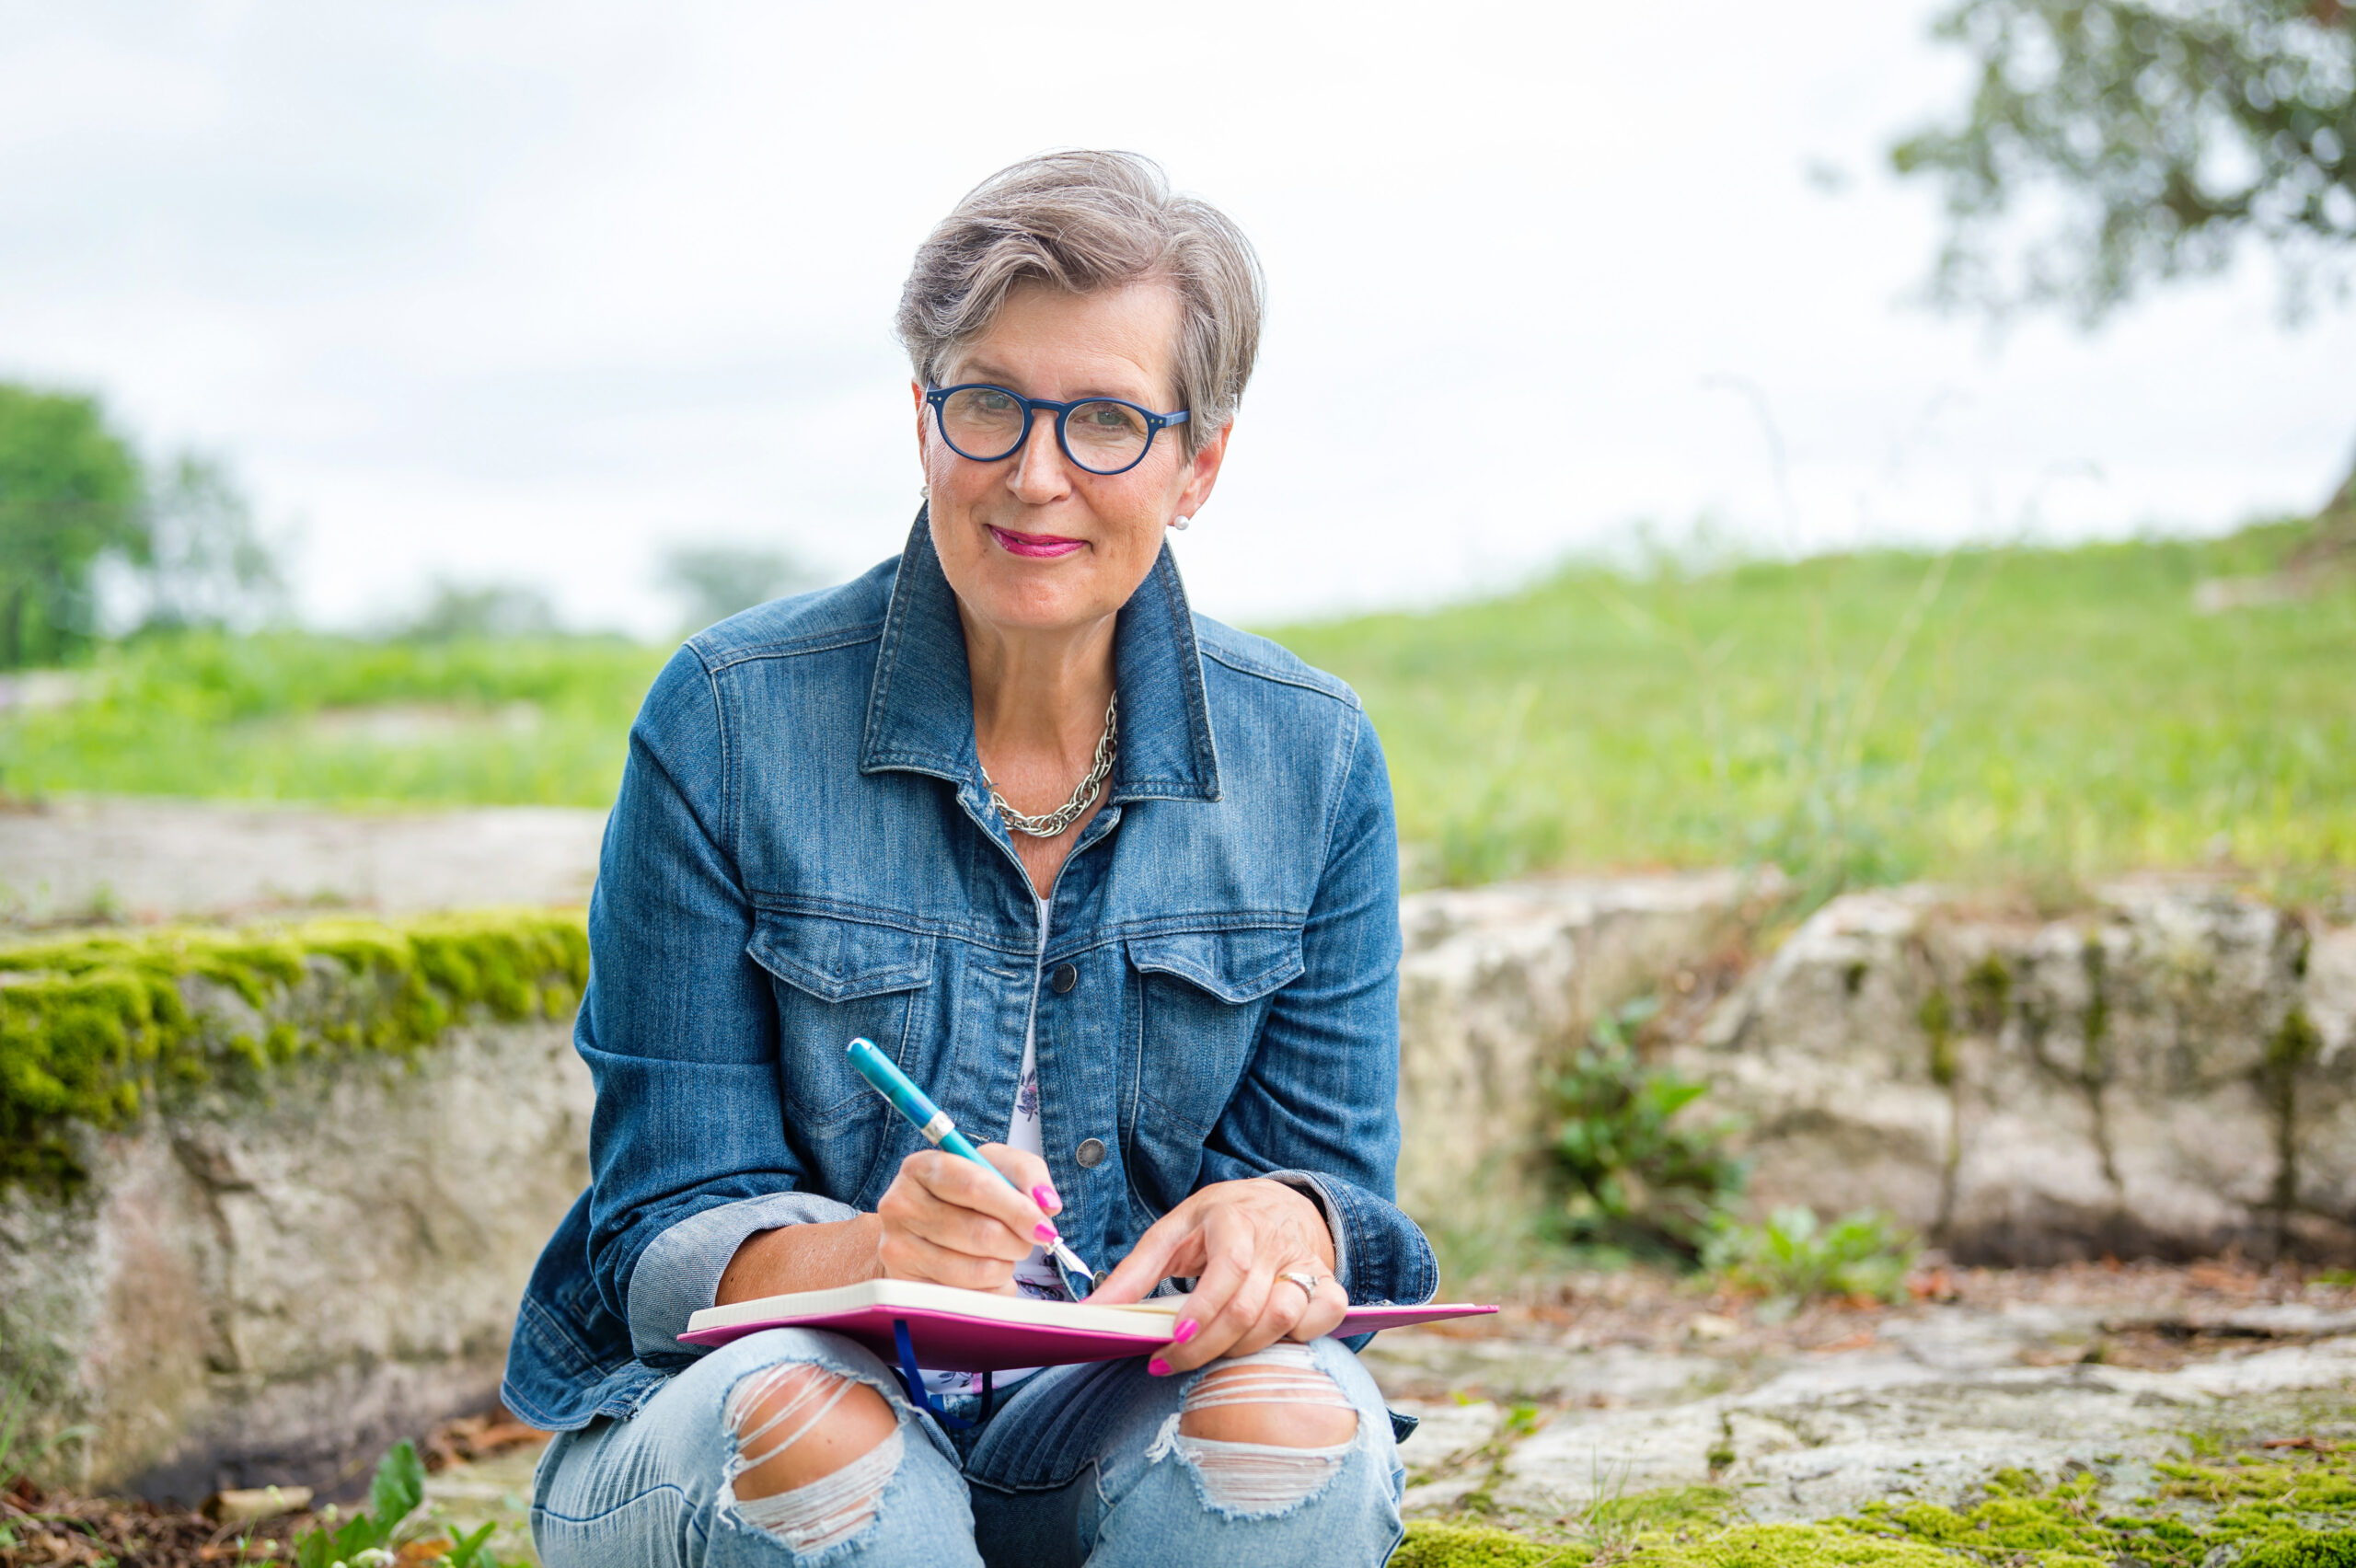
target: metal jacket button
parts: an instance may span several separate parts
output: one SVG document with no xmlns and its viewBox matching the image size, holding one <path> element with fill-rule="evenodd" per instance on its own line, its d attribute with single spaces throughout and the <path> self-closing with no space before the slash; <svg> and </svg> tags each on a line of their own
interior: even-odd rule
<svg viewBox="0 0 2356 1568">
<path fill-rule="evenodd" d="M 1068 994 L 1076 986 L 1079 973 L 1073 964 L 1066 963 L 1057 967 L 1052 974 L 1050 983 L 1053 990 L 1059 995 Z"/>
<path fill-rule="evenodd" d="M 1092 1169 L 1103 1162 L 1107 1153 L 1106 1146 L 1101 1139 L 1091 1137 L 1081 1142 L 1075 1150 L 1075 1159 L 1082 1169 Z"/>
</svg>

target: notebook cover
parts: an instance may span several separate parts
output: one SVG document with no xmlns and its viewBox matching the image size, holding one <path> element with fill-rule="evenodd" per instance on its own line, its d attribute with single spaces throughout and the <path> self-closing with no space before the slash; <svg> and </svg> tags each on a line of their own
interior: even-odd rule
<svg viewBox="0 0 2356 1568">
<path fill-rule="evenodd" d="M 677 1336 L 685 1343 L 711 1348 L 771 1327 L 798 1327 L 828 1330 L 856 1341 L 889 1363 L 897 1362 L 893 1323 L 907 1321 L 918 1364 L 929 1370 L 978 1372 L 1112 1360 L 1144 1355 L 1168 1343 L 1167 1332 L 1150 1324 L 1125 1333 L 1034 1324 L 1015 1324 L 969 1318 L 951 1311 L 875 1304 L 822 1315 L 800 1316 L 695 1331 Z M 1496 1306 L 1429 1305 L 1355 1308 L 1334 1332 L 1341 1336 L 1496 1312 Z"/>
</svg>

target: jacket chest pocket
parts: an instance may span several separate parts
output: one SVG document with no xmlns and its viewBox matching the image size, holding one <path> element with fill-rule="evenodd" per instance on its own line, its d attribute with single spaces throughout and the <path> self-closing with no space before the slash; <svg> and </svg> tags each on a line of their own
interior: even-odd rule
<svg viewBox="0 0 2356 1568">
<path fill-rule="evenodd" d="M 935 939 L 895 928 L 823 917 L 760 914 L 745 952 L 771 976 L 779 1023 L 780 1095 L 794 1121 L 807 1132 L 823 1132 L 881 1113 L 884 1103 L 849 1066 L 845 1052 L 853 1038 L 865 1038 L 896 1059 L 905 1059 L 905 1042 L 920 1019 L 933 978 Z"/>
<path fill-rule="evenodd" d="M 1138 974 L 1139 1009 L 1139 1130 L 1159 1122 L 1183 1129 L 1197 1146 L 1215 1125 L 1247 1066 L 1274 993 L 1304 972 L 1298 929 L 1265 929 L 1189 933 L 1129 940 L 1129 962 Z"/>
</svg>

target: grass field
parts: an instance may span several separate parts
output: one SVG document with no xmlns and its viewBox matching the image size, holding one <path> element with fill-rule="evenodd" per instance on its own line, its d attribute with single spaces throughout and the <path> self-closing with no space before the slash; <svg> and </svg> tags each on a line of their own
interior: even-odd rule
<svg viewBox="0 0 2356 1568">
<path fill-rule="evenodd" d="M 1513 596 L 1426 613 L 1376 616 L 1271 630 L 1305 657 L 1356 684 L 1383 734 L 1416 881 L 1477 882 L 1547 867 L 1654 867 L 1774 859 L 1810 890 L 1914 878 L 2067 884 L 2121 870 L 2232 863 L 2295 895 L 2356 874 L 2356 585 L 2309 601 L 2200 616 L 2191 603 L 2197 581 L 2269 568 L 2293 536 L 2278 526 L 2223 539 L 1929 556 L 1894 552 L 1634 575 L 1573 568 Z M 292 635 L 149 642 L 104 654 L 85 702 L 0 723 L 0 788 L 17 795 L 86 790 L 344 802 L 607 802 L 616 785 L 628 721 L 665 651 L 590 640 L 410 646 Z"/>
<path fill-rule="evenodd" d="M 88 674 L 90 699 L 0 723 L 0 789 L 17 796 L 82 792 L 364 803 L 610 803 L 619 776 L 627 731 L 641 698 L 670 651 L 615 640 L 565 639 L 410 644 L 285 633 L 240 638 L 202 634 L 107 650 Z"/>
<path fill-rule="evenodd" d="M 2202 616 L 2192 605 L 2199 580 L 2270 569 L 2297 536 L 2286 525 L 2209 542 L 2144 542 L 2070 549 L 1861 555 L 1644 579 L 1579 569 L 1507 599 L 1426 615 L 1374 617 L 1278 633 L 1303 656 L 1352 680 L 1373 711 L 1392 760 L 1404 839 L 1430 847 L 1443 880 L 1478 882 L 1535 866 L 1686 865 L 1765 858 L 1819 886 L 1919 878 L 2073 882 L 2122 870 L 2235 863 L 2294 894 L 2356 870 L 2356 583 L 2314 600 Z"/>
</svg>

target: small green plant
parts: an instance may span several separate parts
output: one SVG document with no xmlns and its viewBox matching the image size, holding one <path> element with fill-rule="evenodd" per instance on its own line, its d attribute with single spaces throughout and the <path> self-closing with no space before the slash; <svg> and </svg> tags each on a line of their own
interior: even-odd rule
<svg viewBox="0 0 2356 1568">
<path fill-rule="evenodd" d="M 1886 1301 L 1899 1300 L 1919 1246 L 1914 1238 L 1878 1211 L 1861 1210 L 1824 1226 L 1813 1211 L 1801 1205 L 1774 1209 L 1764 1225 L 1723 1224 L 1703 1248 L 1703 1265 L 1729 1286 L 1795 1303 L 1823 1296 L 1860 1296 Z"/>
<path fill-rule="evenodd" d="M 1519 1444 L 1544 1425 L 1544 1416 L 1534 1403 L 1519 1402 L 1511 1405 L 1490 1440 L 1467 1457 L 1465 1463 L 1484 1466 L 1484 1478 L 1459 1499 L 1458 1508 L 1469 1516 L 1487 1516 L 1497 1512 L 1494 1491 L 1508 1478 L 1510 1458 Z"/>
<path fill-rule="evenodd" d="M 60 1445 L 87 1438 L 92 1429 L 86 1425 L 68 1426 L 36 1442 L 25 1443 L 24 1419 L 33 1393 L 30 1380 L 18 1379 L 12 1383 L 5 1396 L 0 1396 L 0 1494 L 7 1492 L 20 1477 L 39 1467 Z"/>
<path fill-rule="evenodd" d="M 413 1444 L 406 1440 L 396 1443 L 381 1460 L 373 1479 L 368 1507 L 345 1520 L 328 1519 L 294 1542 L 295 1568 L 388 1568 L 396 1562 L 433 1562 L 444 1568 L 501 1568 L 486 1545 L 496 1525 L 489 1524 L 444 1546 L 439 1552 L 396 1552 L 392 1545 L 424 1499 L 424 1468 Z"/>
<path fill-rule="evenodd" d="M 1742 1162 L 1724 1150 L 1730 1124 L 1698 1124 L 1679 1115 L 1703 1094 L 1705 1087 L 1641 1063 L 1634 1038 L 1657 1009 L 1657 1001 L 1644 997 L 1600 1019 L 1554 1089 L 1559 1119 L 1553 1147 L 1555 1164 L 1568 1190 L 1559 1217 L 1568 1240 L 1692 1259 L 1724 1221 L 1727 1209 L 1740 1194 L 1748 1173 Z"/>
<path fill-rule="evenodd" d="M 387 1549 L 398 1528 L 422 1502 L 424 1470 L 414 1446 L 406 1440 L 395 1444 L 380 1461 L 372 1482 L 368 1508 L 339 1522 L 332 1516 L 294 1542 L 297 1568 L 335 1568 L 339 1563 L 357 1567 L 393 1561 L 394 1554 Z"/>
</svg>

